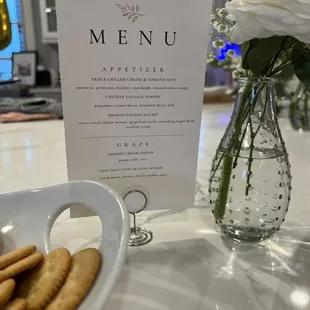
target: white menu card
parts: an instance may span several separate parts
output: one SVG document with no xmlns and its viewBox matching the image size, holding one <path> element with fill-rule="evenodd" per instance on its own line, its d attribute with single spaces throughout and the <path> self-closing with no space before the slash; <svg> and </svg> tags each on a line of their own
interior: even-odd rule
<svg viewBox="0 0 310 310">
<path fill-rule="evenodd" d="M 61 77 L 64 111 L 68 169 L 69 180 L 86 179 L 100 181 L 112 187 L 123 196 L 130 210 L 146 207 L 146 210 L 163 209 L 182 209 L 192 207 L 194 200 L 200 125 L 202 109 L 206 62 L 211 4 L 210 0 L 119 0 L 58 0 L 57 5 Z"/>
</svg>

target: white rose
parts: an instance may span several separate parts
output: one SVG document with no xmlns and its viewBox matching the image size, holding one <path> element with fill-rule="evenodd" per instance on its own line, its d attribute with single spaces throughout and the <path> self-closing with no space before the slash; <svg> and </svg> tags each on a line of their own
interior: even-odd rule
<svg viewBox="0 0 310 310">
<path fill-rule="evenodd" d="M 226 3 L 227 12 L 232 15 L 230 19 L 235 20 L 236 23 L 231 30 L 230 36 L 232 41 L 239 44 L 254 38 L 266 38 L 275 35 L 279 35 L 283 36 L 287 35 L 292 36 L 305 43 L 310 43 L 310 0 L 234 0 Z"/>
</svg>

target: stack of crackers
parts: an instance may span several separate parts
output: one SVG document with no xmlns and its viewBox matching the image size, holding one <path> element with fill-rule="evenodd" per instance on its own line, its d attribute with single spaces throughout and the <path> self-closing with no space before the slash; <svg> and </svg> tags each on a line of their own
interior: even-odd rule
<svg viewBox="0 0 310 310">
<path fill-rule="evenodd" d="M 0 257 L 0 310 L 74 310 L 80 305 L 94 283 L 101 264 L 101 255 L 99 251 L 92 248 L 80 251 L 72 256 L 68 250 L 64 248 L 56 249 L 46 256 L 41 253 L 36 252 L 36 246 L 28 246 L 21 249 L 15 250 Z"/>
</svg>

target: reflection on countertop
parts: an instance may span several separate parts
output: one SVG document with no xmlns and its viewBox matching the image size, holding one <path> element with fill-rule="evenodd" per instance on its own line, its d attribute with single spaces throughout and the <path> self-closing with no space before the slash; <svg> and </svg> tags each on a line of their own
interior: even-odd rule
<svg viewBox="0 0 310 310">
<path fill-rule="evenodd" d="M 217 105 L 205 105 L 202 118 L 197 182 L 196 207 L 188 210 L 145 212 L 139 215 L 138 224 L 154 231 L 154 241 L 145 247 L 129 249 L 128 261 L 123 271 L 118 285 L 107 306 L 108 310 L 164 310 L 168 309 L 191 310 L 279 310 L 310 309 L 310 210 L 308 206 L 308 191 L 306 179 L 310 173 L 310 135 L 306 133 L 293 132 L 287 119 L 279 119 L 280 127 L 290 155 L 293 179 L 293 195 L 287 219 L 282 228 L 273 239 L 261 244 L 247 244 L 234 242 L 220 235 L 215 225 L 208 203 L 207 191 L 209 171 L 214 153 L 228 123 L 233 105 Z M 4 192 L 45 185 L 65 181 L 67 177 L 63 122 L 59 121 L 1 125 L 0 130 L 0 192 Z M 100 241 L 100 224 L 97 217 L 81 219 L 70 219 L 67 211 L 57 221 L 52 232 L 52 243 L 54 247 L 62 245 L 74 250 L 87 246 L 96 246 Z"/>
</svg>

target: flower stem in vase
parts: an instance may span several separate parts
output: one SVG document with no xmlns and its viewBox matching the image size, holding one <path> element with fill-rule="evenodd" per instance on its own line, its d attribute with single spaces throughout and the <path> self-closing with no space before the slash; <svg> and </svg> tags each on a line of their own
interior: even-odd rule
<svg viewBox="0 0 310 310">
<path fill-rule="evenodd" d="M 214 209 L 214 216 L 217 221 L 223 219 L 226 211 L 226 207 L 230 185 L 230 181 L 232 174 L 233 169 L 237 166 L 238 159 L 242 146 L 243 139 L 246 133 L 246 127 L 241 135 L 243 124 L 248 115 L 250 108 L 248 101 L 249 100 L 253 85 L 250 83 L 247 84 L 242 97 L 240 104 L 241 104 L 239 112 L 237 116 L 234 130 L 227 148 L 223 153 L 218 162 L 215 168 L 214 167 L 212 176 L 210 180 L 210 185 L 215 177 L 215 175 L 221 164 L 223 166 L 221 174 L 219 181 L 219 190 L 218 197 Z M 236 153 L 235 159 L 232 154 Z M 238 139 L 241 134 L 240 140 Z"/>
<path fill-rule="evenodd" d="M 214 209 L 214 216 L 216 220 L 220 220 L 224 217 L 226 210 L 226 204 L 227 204 L 229 188 L 232 171 L 233 157 L 225 155 L 223 159 L 223 168 L 220 181 L 218 198 Z"/>
<path fill-rule="evenodd" d="M 252 241 L 260 241 L 269 237 L 279 229 L 288 209 L 291 187 L 290 167 L 286 150 L 277 121 L 275 110 L 275 80 L 268 78 L 255 78 L 239 79 L 239 89 L 237 101 L 228 127 L 218 148 L 213 164 L 209 190 L 211 203 L 215 219 L 223 233 L 237 240 Z"/>
<path fill-rule="evenodd" d="M 262 86 L 260 85 L 254 85 L 250 82 L 245 86 L 240 103 L 239 113 L 236 117 L 236 121 L 234 127 L 234 129 L 227 147 L 214 170 L 211 182 L 213 181 L 216 172 L 222 164 L 222 171 L 219 180 L 219 188 L 218 195 L 213 212 L 216 221 L 223 219 L 226 212 L 226 206 L 228 201 L 228 197 L 233 169 L 237 167 L 240 154 L 248 128 L 249 126 L 251 139 L 250 150 L 248 157 L 248 167 L 245 191 L 245 196 L 249 196 L 250 190 L 252 189 L 251 182 L 254 145 L 254 141 L 261 127 L 261 125 L 254 131 L 251 115 L 255 112 L 254 111 L 261 94 Z M 265 104 L 262 114 L 263 118 L 265 116 L 267 104 Z M 235 118 L 234 114 L 231 118 Z"/>
</svg>

